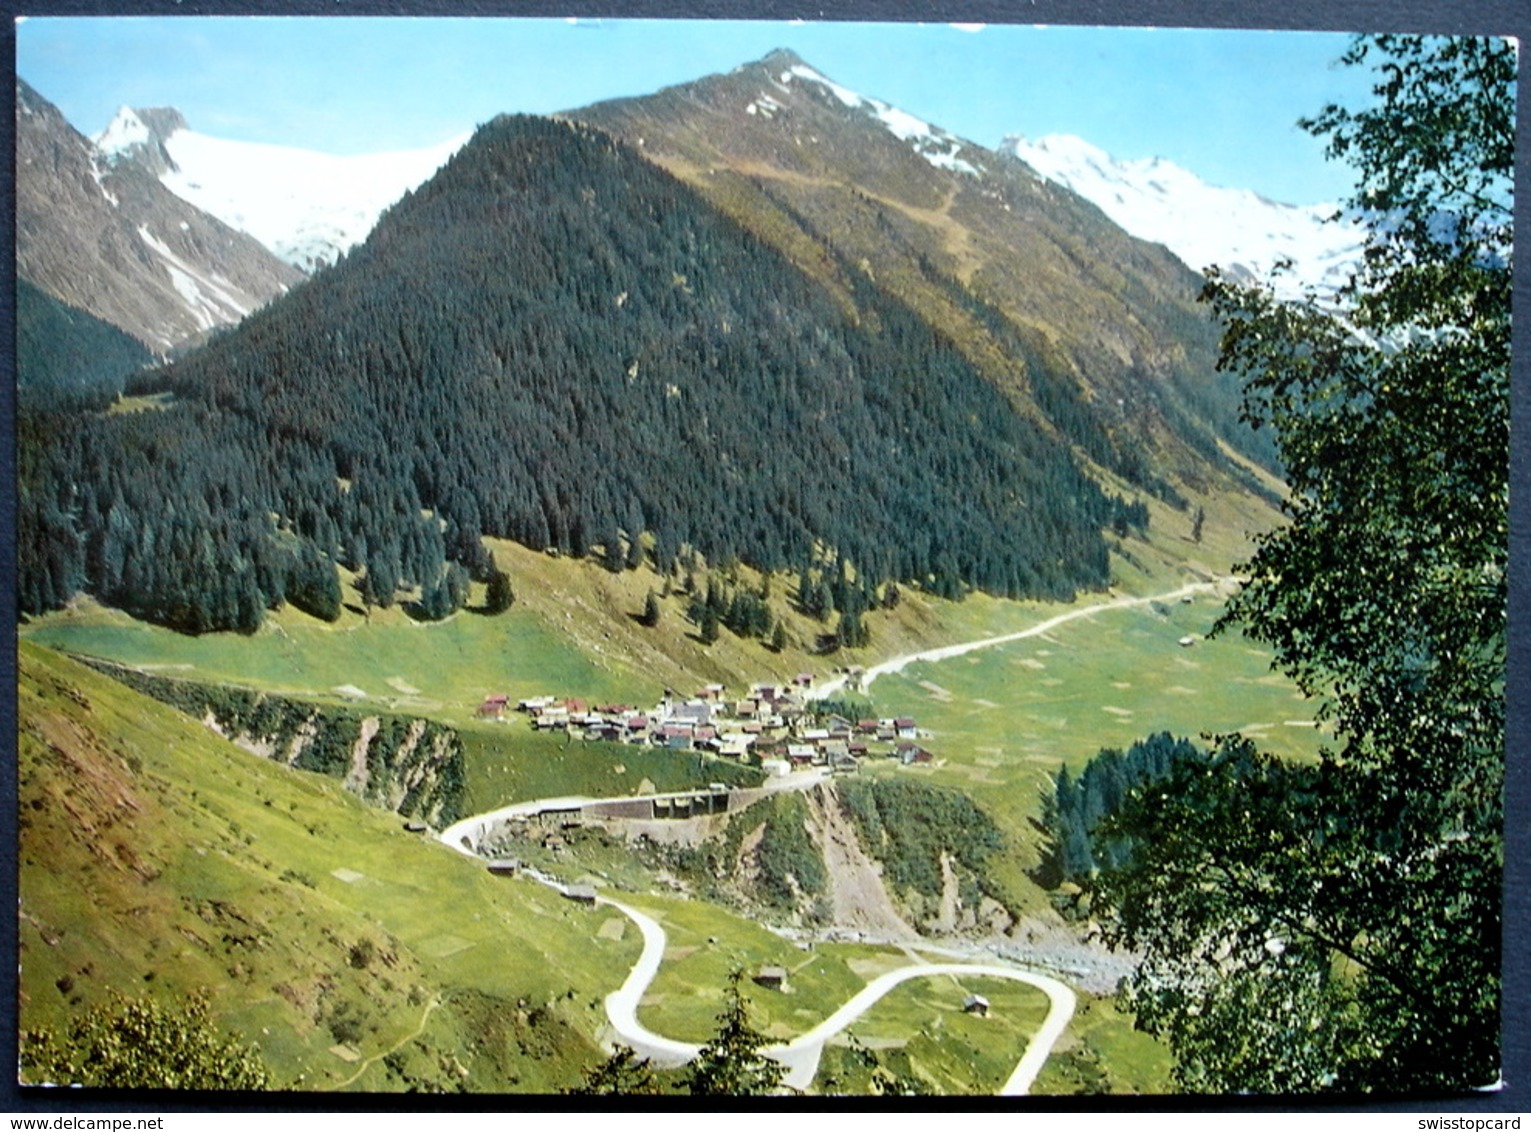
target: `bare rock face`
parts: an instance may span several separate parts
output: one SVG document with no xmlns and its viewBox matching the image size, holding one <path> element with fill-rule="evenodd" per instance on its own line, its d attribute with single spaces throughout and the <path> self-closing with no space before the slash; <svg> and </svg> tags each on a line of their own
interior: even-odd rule
<svg viewBox="0 0 1531 1132">
<path fill-rule="evenodd" d="M 254 240 L 180 200 L 160 184 L 153 167 L 156 153 L 163 159 L 163 147 L 154 145 L 155 131 L 146 127 L 142 154 L 126 148 L 110 158 L 72 127 L 55 107 L 18 79 L 16 149 L 17 273 L 53 296 L 126 331 L 162 357 L 244 317 L 304 278 Z M 160 125 L 175 111 L 146 112 Z"/>
</svg>

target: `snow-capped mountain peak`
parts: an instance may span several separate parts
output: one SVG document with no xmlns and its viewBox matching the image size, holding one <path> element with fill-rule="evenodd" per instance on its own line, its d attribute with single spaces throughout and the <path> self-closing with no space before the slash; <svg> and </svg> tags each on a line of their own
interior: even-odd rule
<svg viewBox="0 0 1531 1132">
<path fill-rule="evenodd" d="M 112 121 L 94 140 L 98 153 L 109 159 L 117 159 L 132 152 L 135 147 L 147 145 L 151 140 L 151 134 L 148 126 L 131 107 L 121 106 Z"/>
<path fill-rule="evenodd" d="M 428 148 L 351 156 L 338 156 L 300 148 L 221 139 L 192 130 L 179 112 L 169 109 L 139 110 L 123 107 L 96 140 L 97 151 L 113 165 L 129 159 L 141 160 L 168 189 L 187 202 L 254 237 L 286 262 L 307 272 L 332 262 L 368 235 L 383 210 L 434 173 L 470 137 L 467 133 Z"/>
<path fill-rule="evenodd" d="M 1293 268 L 1274 279 L 1278 295 L 1294 299 L 1309 289 L 1329 294 L 1346 281 L 1359 256 L 1362 237 L 1357 226 L 1329 220 L 1337 210 L 1334 204 L 1289 205 L 1272 201 L 1251 190 L 1217 187 L 1164 157 L 1120 161 L 1081 138 L 1056 134 L 1033 140 L 1014 134 L 1003 141 L 1000 151 L 1020 159 L 1041 177 L 1066 187 L 1096 205 L 1116 223 L 1138 237 L 1163 244 L 1195 270 L 1217 265 L 1229 277 L 1263 281 L 1279 261 L 1289 260 Z"/>
<path fill-rule="evenodd" d="M 881 100 L 861 95 L 835 82 L 789 53 L 784 52 L 767 57 L 767 62 L 777 61 L 782 66 L 775 80 L 784 88 L 796 80 L 816 84 L 825 89 L 847 108 L 860 111 L 879 122 L 898 139 L 907 143 L 923 158 L 935 167 L 976 176 L 981 172 L 982 149 Z"/>
<path fill-rule="evenodd" d="M 165 141 L 177 131 L 185 128 L 186 124 L 180 112 L 172 108 L 135 109 L 122 105 L 108 127 L 93 139 L 97 160 L 111 167 L 126 161 L 135 161 L 159 178 L 174 170 L 174 161 L 165 148 Z"/>
<path fill-rule="evenodd" d="M 469 137 L 465 134 L 429 148 L 341 157 L 304 149 L 221 139 L 184 129 L 167 138 L 166 147 L 177 168 L 163 176 L 165 185 L 179 196 L 260 240 L 286 261 L 307 271 L 332 262 L 368 235 L 384 209 L 432 175 Z"/>
</svg>

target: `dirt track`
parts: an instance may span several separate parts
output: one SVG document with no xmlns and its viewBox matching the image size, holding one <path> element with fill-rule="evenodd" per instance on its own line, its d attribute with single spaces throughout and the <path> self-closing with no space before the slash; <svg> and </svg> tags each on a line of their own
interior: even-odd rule
<svg viewBox="0 0 1531 1132">
<path fill-rule="evenodd" d="M 1189 583 L 1173 591 L 1141 597 L 1126 597 L 1073 609 L 1021 631 L 899 656 L 867 668 L 861 679 L 861 688 L 868 689 L 878 676 L 900 672 L 911 663 L 947 660 L 973 651 L 1042 635 L 1062 624 L 1108 610 L 1148 605 L 1157 602 L 1173 601 L 1196 593 L 1214 592 L 1226 583 L 1224 579 L 1208 582 Z M 844 688 L 847 677 L 841 676 L 815 687 L 809 695 L 819 700 L 836 694 Z"/>
</svg>

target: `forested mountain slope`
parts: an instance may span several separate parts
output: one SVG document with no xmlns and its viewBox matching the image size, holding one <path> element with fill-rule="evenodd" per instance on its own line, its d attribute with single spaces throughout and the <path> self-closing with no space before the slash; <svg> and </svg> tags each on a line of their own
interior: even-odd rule
<svg viewBox="0 0 1531 1132">
<path fill-rule="evenodd" d="M 40 533 L 23 566 L 23 608 L 46 608 L 79 588 L 189 630 L 255 625 L 264 607 L 289 599 L 321 613 L 337 605 L 336 561 L 362 572 L 364 598 L 386 606 L 401 585 L 421 587 L 430 609 L 461 604 L 464 570 L 487 571 L 485 533 L 582 556 L 598 546 L 615 565 L 647 554 L 666 571 L 691 547 L 714 563 L 734 558 L 767 568 L 804 568 L 823 553 L 845 560 L 866 589 L 891 578 L 951 591 L 974 585 L 1000 594 L 1061 596 L 1108 581 L 1103 527 L 1142 524 L 1146 509 L 1108 496 L 1084 474 L 1059 430 L 1017 409 L 953 341 L 850 263 L 839 263 L 840 300 L 691 190 L 600 132 L 543 119 L 503 118 L 489 124 L 432 180 L 394 207 L 355 253 L 191 356 L 145 379 L 139 389 L 175 395 L 166 411 L 32 423 L 36 459 L 24 461 L 22 522 Z"/>
<path fill-rule="evenodd" d="M 16 280 L 16 379 L 18 394 L 32 398 L 89 397 L 120 392 L 129 373 L 153 363 L 153 358 L 140 342 L 118 328 L 57 299 L 23 279 Z"/>
<path fill-rule="evenodd" d="M 1219 439 L 1272 467 L 1269 440 L 1237 421 L 1238 386 L 1215 371 L 1216 329 L 1195 301 L 1202 279 L 1163 247 L 1131 237 L 1088 202 L 1021 163 L 837 84 L 789 51 L 776 51 L 758 62 L 643 97 L 602 103 L 568 112 L 568 117 L 610 130 L 683 180 L 844 297 L 861 277 L 874 280 L 947 336 L 983 373 L 1026 411 L 1048 418 L 1103 466 L 1173 499 L 1174 483 L 1196 487 L 1224 482 Z"/>
</svg>

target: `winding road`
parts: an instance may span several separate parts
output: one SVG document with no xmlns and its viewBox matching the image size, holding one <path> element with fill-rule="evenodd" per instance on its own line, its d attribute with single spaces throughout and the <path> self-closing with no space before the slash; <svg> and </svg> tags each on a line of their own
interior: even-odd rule
<svg viewBox="0 0 1531 1132">
<path fill-rule="evenodd" d="M 763 1052 L 787 1067 L 784 1084 L 802 1091 L 814 1080 L 824 1046 L 897 986 L 910 979 L 948 975 L 1003 978 L 1025 983 L 1043 990 L 1049 998 L 1049 1012 L 1001 1089 L 1000 1095 L 1025 1095 L 1057 1040 L 1073 1015 L 1076 999 L 1072 990 L 1054 978 L 1005 965 L 962 963 L 916 963 L 881 974 L 811 1030 L 783 1044 L 766 1047 Z M 618 901 L 598 897 L 598 901 L 618 910 L 638 924 L 644 940 L 643 952 L 621 987 L 606 998 L 607 1015 L 620 1040 L 657 1065 L 681 1065 L 695 1057 L 701 1046 L 671 1039 L 648 1030 L 636 1017 L 637 1007 L 657 973 L 668 941 L 660 924 L 647 915 Z"/>
<path fill-rule="evenodd" d="M 876 977 L 815 1027 L 790 1041 L 764 1048 L 763 1052 L 787 1068 L 782 1083 L 796 1090 L 805 1090 L 815 1078 L 824 1046 L 894 988 L 910 979 L 942 976 L 995 977 L 1021 982 L 1042 990 L 1049 999 L 1049 1012 L 1025 1048 L 1013 1071 L 997 1093 L 1004 1096 L 1025 1095 L 1074 1013 L 1077 998 L 1071 989 L 1054 978 L 1009 965 L 956 962 L 921 962 L 901 967 Z M 676 1067 L 688 1063 L 699 1053 L 700 1045 L 666 1037 L 649 1030 L 637 1017 L 637 1009 L 659 971 L 668 942 L 664 928 L 652 917 L 624 903 L 598 894 L 595 902 L 621 912 L 638 926 L 643 942 L 642 952 L 620 987 L 605 998 L 606 1013 L 616 1039 L 659 1067 Z M 460 828 L 475 820 L 468 819 L 440 835 L 443 842 L 462 854 L 479 859 L 464 843 Z M 551 876 L 526 868 L 525 875 L 567 896 L 568 887 Z"/>
<path fill-rule="evenodd" d="M 824 1047 L 891 990 L 909 979 L 948 975 L 1003 978 L 1025 983 L 1043 991 L 1050 1001 L 1048 1014 L 1026 1047 L 998 1095 L 1025 1095 L 1075 1011 L 1076 996 L 1068 986 L 1049 976 L 998 963 L 920 962 L 901 967 L 876 977 L 815 1027 L 790 1041 L 765 1048 L 764 1053 L 786 1066 L 785 1085 L 798 1090 L 806 1089 L 814 1079 Z M 620 987 L 605 998 L 607 1018 L 617 1039 L 657 1066 L 672 1067 L 686 1064 L 696 1056 L 701 1046 L 656 1034 L 636 1017 L 639 1005 L 658 974 L 668 942 L 664 928 L 649 915 L 612 898 L 597 894 L 596 903 L 614 908 L 636 924 L 643 939 L 642 951 Z M 476 847 L 492 826 L 509 818 L 577 805 L 591 799 L 564 797 L 515 804 L 461 820 L 441 832 L 438 840 L 462 855 L 484 862 Z M 780 789 L 806 789 L 822 780 L 823 775 L 797 774 L 777 781 Z M 523 874 L 567 896 L 570 887 L 552 877 L 527 867 Z"/>
<path fill-rule="evenodd" d="M 946 962 L 917 962 L 880 974 L 812 1029 L 787 1042 L 768 1047 L 763 1051 L 786 1067 L 785 1084 L 799 1091 L 808 1087 L 815 1076 L 824 1047 L 890 991 L 910 979 L 944 976 L 992 977 L 1018 981 L 1042 990 L 1049 999 L 1048 1015 L 1027 1044 L 1014 1069 L 999 1090 L 999 1096 L 1026 1095 L 1074 1012 L 1077 998 L 1069 987 L 1050 976 L 1000 963 Z M 618 1040 L 658 1066 L 681 1066 L 694 1058 L 701 1046 L 653 1033 L 636 1017 L 639 1005 L 658 974 L 667 945 L 665 929 L 648 914 L 598 893 L 595 902 L 611 907 L 638 925 L 643 941 L 642 952 L 620 987 L 604 1000 L 608 1019 Z M 1167 593 L 1141 597 L 1126 597 L 1067 611 L 1022 631 L 900 656 L 868 668 L 860 679 L 863 690 L 881 675 L 898 672 L 911 663 L 950 659 L 976 650 L 1039 636 L 1062 624 L 1107 610 L 1135 607 L 1218 590 L 1223 581 L 1190 583 Z M 545 810 L 573 807 L 596 799 L 568 797 L 519 803 L 461 820 L 440 833 L 440 841 L 463 855 L 483 861 L 476 849 L 486 831 L 500 821 Z M 775 789 L 807 789 L 823 777 L 804 774 L 774 781 Z M 527 876 L 566 895 L 568 886 L 534 869 L 525 869 Z M 842 676 L 818 686 L 811 695 L 818 699 L 842 690 L 846 677 Z"/>
</svg>

